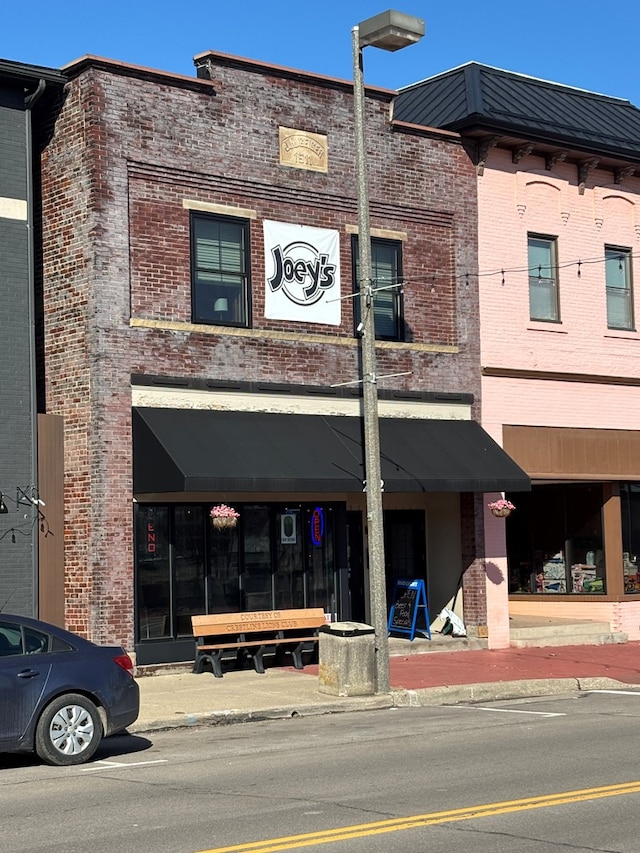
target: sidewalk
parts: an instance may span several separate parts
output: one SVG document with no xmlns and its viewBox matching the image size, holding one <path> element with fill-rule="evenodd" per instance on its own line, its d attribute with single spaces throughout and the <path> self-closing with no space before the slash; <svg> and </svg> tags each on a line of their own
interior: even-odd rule
<svg viewBox="0 0 640 853">
<path fill-rule="evenodd" d="M 214 725 L 255 720 L 407 706 L 434 705 L 570 693 L 589 689 L 630 689 L 640 691 L 640 643 L 512 649 L 494 651 L 453 640 L 431 645 L 426 641 L 400 641 L 394 643 L 390 665 L 391 694 L 363 697 L 339 697 L 318 692 L 318 665 L 308 665 L 301 672 L 291 668 L 268 668 L 263 675 L 252 670 L 228 671 L 221 680 L 208 673 L 192 674 L 188 665 L 138 677 L 141 695 L 141 710 L 138 721 L 127 730 L 138 733 L 199 725 Z"/>
</svg>

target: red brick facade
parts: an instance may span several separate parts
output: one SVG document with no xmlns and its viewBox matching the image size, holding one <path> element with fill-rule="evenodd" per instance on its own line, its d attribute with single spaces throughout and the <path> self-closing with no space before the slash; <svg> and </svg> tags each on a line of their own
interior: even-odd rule
<svg viewBox="0 0 640 853">
<path fill-rule="evenodd" d="M 69 69 L 70 81 L 43 160 L 44 338 L 47 412 L 65 416 L 66 616 L 68 627 L 100 641 L 118 641 L 133 646 L 131 373 L 208 379 L 324 385 L 358 376 L 358 353 L 350 301 L 344 300 L 340 327 L 309 326 L 264 318 L 264 219 L 336 229 L 340 234 L 343 293 L 349 292 L 351 281 L 351 238 L 347 227 L 357 225 L 352 92 L 348 83 L 212 54 L 212 81 L 172 76 L 100 60 L 86 59 Z M 408 342 L 378 346 L 378 373 L 411 373 L 385 382 L 385 388 L 480 394 L 477 278 L 465 274 L 476 270 L 476 174 L 456 135 L 389 125 L 390 91 L 368 89 L 367 112 L 372 227 L 406 234 L 403 255 Z M 251 329 L 229 330 L 191 325 L 189 210 L 182 205 L 185 199 L 251 210 Z M 278 126 L 326 135 L 328 142 L 327 174 L 279 165 Z M 473 612 L 474 621 L 484 622 L 481 601 Z"/>
</svg>

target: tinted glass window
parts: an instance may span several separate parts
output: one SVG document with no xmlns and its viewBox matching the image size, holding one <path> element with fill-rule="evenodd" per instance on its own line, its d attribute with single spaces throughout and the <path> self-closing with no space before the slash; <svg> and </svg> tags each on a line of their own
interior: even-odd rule
<svg viewBox="0 0 640 853">
<path fill-rule="evenodd" d="M 24 632 L 24 641 L 25 649 L 27 654 L 36 654 L 46 652 L 49 650 L 49 635 L 47 634 L 32 628 L 25 627 Z"/>
<path fill-rule="evenodd" d="M 0 623 L 0 656 L 6 656 L 19 655 L 23 653 L 22 648 L 22 644 L 21 631 L 19 626 L 6 623 Z"/>
<path fill-rule="evenodd" d="M 74 651 L 73 647 L 70 644 L 54 635 L 51 638 L 51 645 L 50 650 L 55 652 Z"/>
</svg>

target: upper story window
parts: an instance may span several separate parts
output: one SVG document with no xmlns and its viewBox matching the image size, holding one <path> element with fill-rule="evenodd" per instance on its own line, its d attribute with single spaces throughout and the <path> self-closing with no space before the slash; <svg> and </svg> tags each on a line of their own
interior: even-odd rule
<svg viewBox="0 0 640 853">
<path fill-rule="evenodd" d="M 192 322 L 197 323 L 216 324 L 248 327 L 249 237 L 248 221 L 229 217 L 191 213 L 192 274 Z"/>
<path fill-rule="evenodd" d="M 611 329 L 634 330 L 633 299 L 631 265 L 631 253 L 629 249 L 609 247 L 605 247 L 606 298 L 607 306 L 607 326 Z"/>
<path fill-rule="evenodd" d="M 559 322 L 560 318 L 559 305 L 557 256 L 557 242 L 556 238 L 534 235 L 528 235 L 528 264 L 530 320 Z"/>
<path fill-rule="evenodd" d="M 404 323 L 401 287 L 402 279 L 402 242 L 373 238 L 371 244 L 375 335 L 376 339 L 400 341 L 404 340 Z M 359 292 L 359 269 L 358 238 L 354 235 L 352 242 L 354 292 Z M 354 322 L 356 328 L 360 321 L 360 299 L 354 298 Z"/>
</svg>

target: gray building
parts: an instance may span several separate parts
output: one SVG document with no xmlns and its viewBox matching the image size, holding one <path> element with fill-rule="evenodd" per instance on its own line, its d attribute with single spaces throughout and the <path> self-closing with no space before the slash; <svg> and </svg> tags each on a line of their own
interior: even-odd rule
<svg viewBox="0 0 640 853">
<path fill-rule="evenodd" d="M 0 363 L 1 418 L 0 425 L 0 609 L 34 615 L 40 613 L 38 539 L 52 534 L 42 501 L 38 472 L 36 328 L 36 301 L 34 285 L 38 251 L 36 224 L 39 220 L 37 194 L 39 159 L 34 128 L 40 123 L 45 125 L 51 97 L 60 93 L 65 76 L 54 70 L 0 60 L 0 296 L 2 307 L 0 314 L 0 337 L 2 344 Z"/>
</svg>

